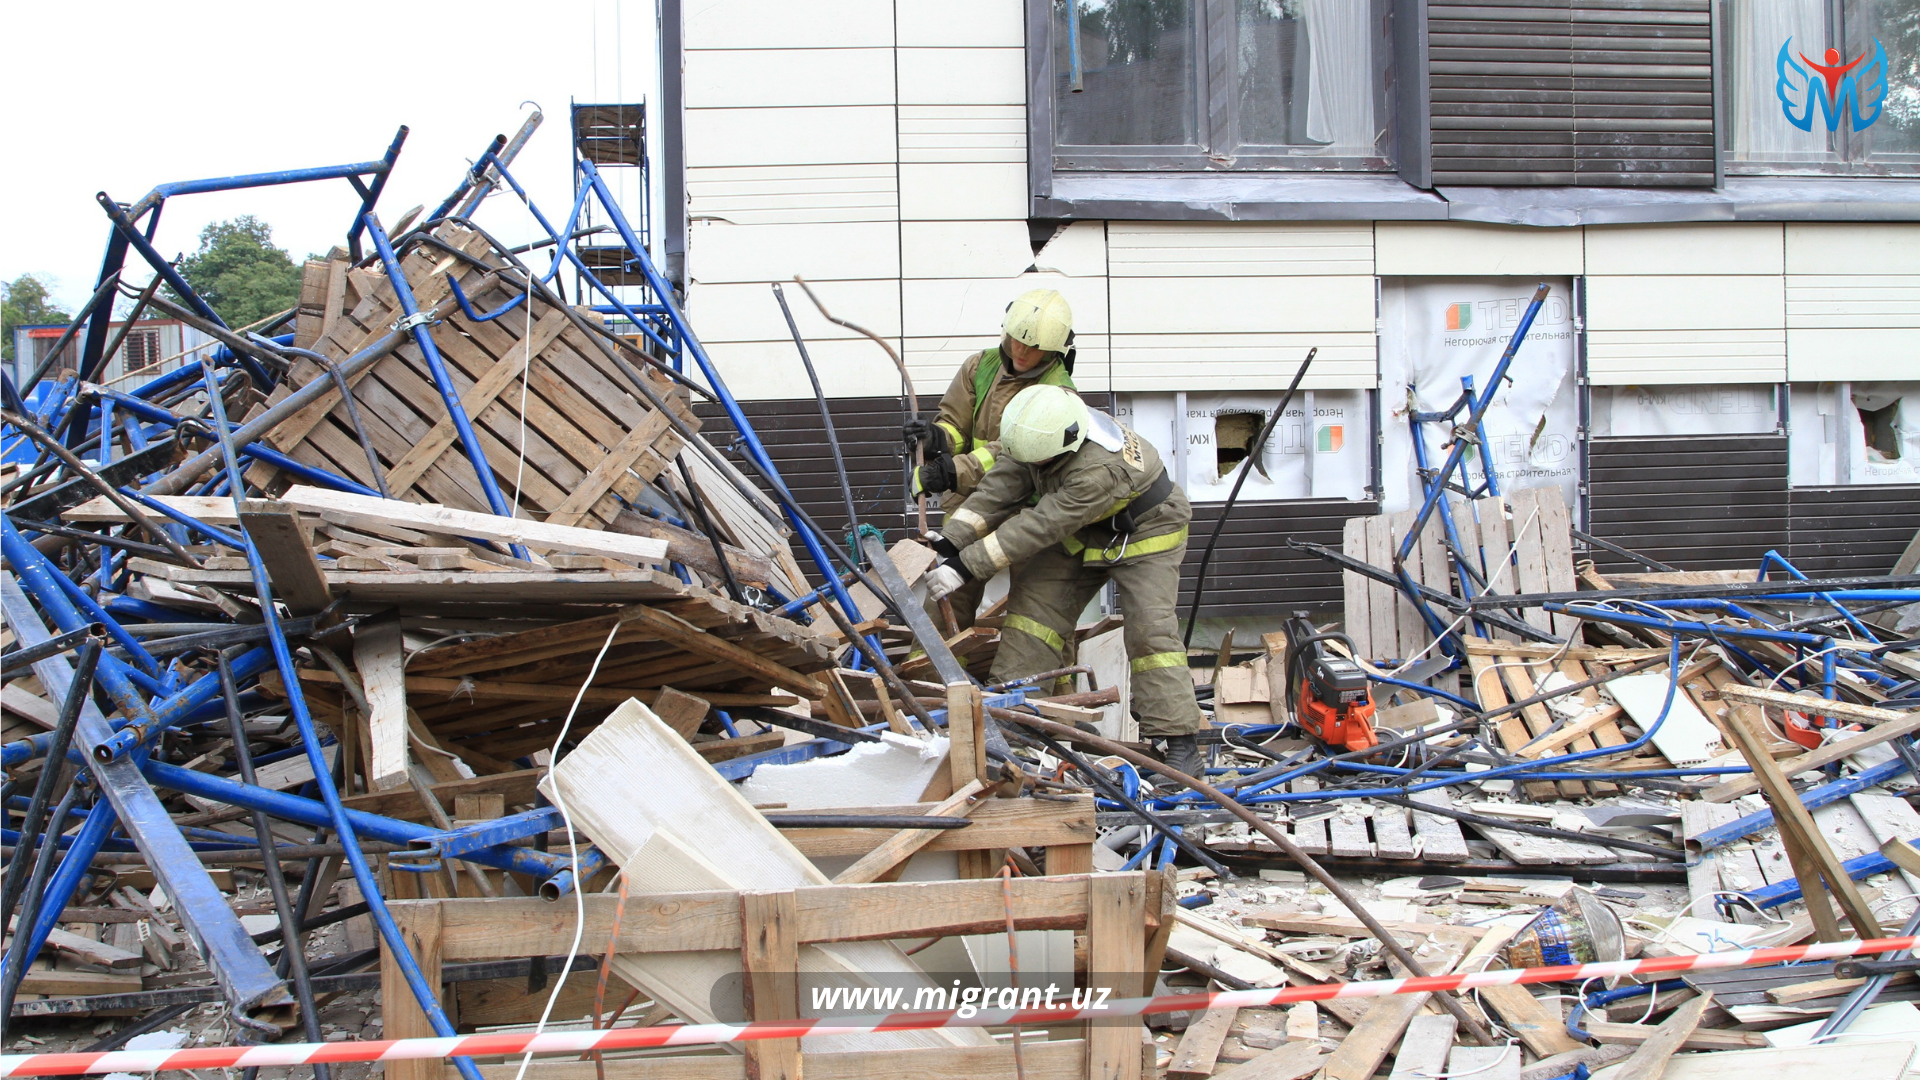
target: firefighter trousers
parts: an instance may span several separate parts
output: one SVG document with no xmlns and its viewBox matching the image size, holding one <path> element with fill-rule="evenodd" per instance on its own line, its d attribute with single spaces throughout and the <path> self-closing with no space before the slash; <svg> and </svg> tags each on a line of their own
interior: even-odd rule
<svg viewBox="0 0 1920 1080">
<path fill-rule="evenodd" d="M 1058 546 L 1049 548 L 1013 568 L 1007 613 L 991 675 L 992 682 L 1003 682 L 1063 667 L 1080 613 L 1109 580 L 1116 585 L 1124 618 L 1124 639 L 1130 663 L 1131 709 L 1138 717 L 1143 739 L 1197 733 L 1203 724 L 1180 635 L 1177 609 L 1179 574 L 1186 545 L 1178 547 L 1108 563 L 1086 561 L 1087 552 L 1071 555 Z"/>
</svg>

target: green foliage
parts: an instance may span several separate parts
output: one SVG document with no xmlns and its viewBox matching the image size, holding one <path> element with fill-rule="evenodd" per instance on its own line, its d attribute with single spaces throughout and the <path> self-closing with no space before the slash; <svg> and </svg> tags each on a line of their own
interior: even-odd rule
<svg viewBox="0 0 1920 1080">
<path fill-rule="evenodd" d="M 179 267 L 182 278 L 232 327 L 245 326 L 296 305 L 301 288 L 302 272 L 286 251 L 273 245 L 270 226 L 249 214 L 208 225 L 201 231 L 199 251 L 183 259 Z"/>
<path fill-rule="evenodd" d="M 4 344 L 3 359 L 10 364 L 15 358 L 14 331 L 16 326 L 71 322 L 71 315 L 53 303 L 46 284 L 38 277 L 29 272 L 0 287 L 4 289 L 4 300 L 0 307 L 0 322 L 3 326 Z"/>
</svg>

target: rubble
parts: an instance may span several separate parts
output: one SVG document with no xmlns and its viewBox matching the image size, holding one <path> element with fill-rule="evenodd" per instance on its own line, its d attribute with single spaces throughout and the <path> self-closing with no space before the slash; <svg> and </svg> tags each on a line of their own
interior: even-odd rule
<svg viewBox="0 0 1920 1080">
<path fill-rule="evenodd" d="M 479 197 L 514 180 L 500 139 L 438 211 L 388 237 L 367 199 L 346 246 L 308 264 L 299 305 L 251 334 L 230 330 L 179 281 L 180 304 L 122 285 L 222 343 L 205 357 L 126 392 L 76 378 L 8 386 L 5 563 L 6 958 L 7 1050 L 227 1044 L 243 1038 L 343 1042 L 489 1031 L 676 1026 L 821 1015 L 801 986 L 870 991 L 1104 986 L 1119 996 L 1310 986 L 1911 934 L 1920 924 L 1920 818 L 1911 805 L 1920 657 L 1897 628 L 1920 576 L 1809 580 L 1777 553 L 1756 553 L 1756 575 L 1651 570 L 1608 577 L 1586 562 L 1558 489 L 1475 490 L 1453 449 L 1418 510 L 1350 521 L 1344 551 L 1309 547 L 1346 570 L 1344 619 L 1189 658 L 1212 720 L 1205 777 L 1168 770 L 1132 725 L 1118 616 L 1080 628 L 1073 667 L 985 688 L 1001 615 L 989 607 L 965 633 L 936 626 L 911 587 L 934 560 L 919 539 L 827 533 L 792 496 L 582 150 L 581 185 L 620 226 L 625 255 L 589 265 L 555 235 L 589 292 L 573 299 L 470 220 Z M 1652 983 L 1509 985 L 1260 1008 L 1214 1003 L 1150 1028 L 1118 1020 L 1014 1035 L 966 1027 L 778 1038 L 742 1044 L 747 1075 L 996 1075 L 1302 1078 L 1712 1076 L 1741 1067 L 1831 1068 L 1833 1034 L 1912 1031 L 1915 962 L 1897 958 L 1710 970 Z M 1369 687 L 1337 746 L 1321 741 L 1300 659 L 1312 643 Z M 469 1059 L 390 1061 L 394 1080 L 482 1075 Z M 695 397 L 727 408 L 739 441 L 723 448 L 701 437 Z M 150 259 L 136 226 L 166 192 L 112 216 L 118 245 Z M 666 1063 L 651 1052 L 608 1052 L 593 1067 L 637 1071 Z M 1905 1070 L 1895 1043 L 1873 1042 L 1867 1074 Z M 673 1055 L 688 1076 L 724 1058 Z"/>
</svg>

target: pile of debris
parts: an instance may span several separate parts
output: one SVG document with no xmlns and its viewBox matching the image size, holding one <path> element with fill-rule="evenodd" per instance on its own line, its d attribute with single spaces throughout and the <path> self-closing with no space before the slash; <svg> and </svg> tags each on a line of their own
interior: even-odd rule
<svg viewBox="0 0 1920 1080">
<path fill-rule="evenodd" d="M 1119 615 L 1079 628 L 1070 667 L 986 687 L 1001 610 L 943 632 L 913 588 L 935 559 L 920 539 L 827 533 L 793 497 L 595 169 L 613 107 L 587 109 L 578 178 L 624 242 L 614 259 L 550 228 L 553 264 L 542 274 L 472 221 L 481 197 L 512 179 L 512 141 L 497 139 L 441 207 L 389 237 L 371 209 L 394 157 L 310 174 L 353 178 L 366 200 L 344 247 L 307 264 L 300 305 L 250 332 L 228 329 L 147 243 L 141 222 L 172 193 L 266 179 L 169 186 L 109 214 L 115 228 L 100 291 L 68 335 L 86 341 L 76 378 L 7 380 L 2 652 L 7 944 L 0 979 L 10 1050 L 422 1037 L 463 1032 L 652 1028 L 833 1015 L 836 999 L 951 1010 L 990 990 L 1144 996 L 1344 983 L 1885 936 L 1920 929 L 1920 818 L 1910 805 L 1920 661 L 1897 621 L 1920 576 L 1809 580 L 1770 552 L 1756 574 L 1603 574 L 1574 562 L 1578 534 L 1555 491 L 1453 494 L 1457 450 L 1418 511 L 1350 522 L 1345 551 L 1316 550 L 1348 572 L 1345 633 L 1297 619 L 1249 654 L 1226 641 L 1189 662 L 1213 716 L 1206 776 L 1175 773 L 1137 738 Z M 1833 1037 L 1906 1031 L 1905 1041 L 1847 1043 L 1848 1066 L 1899 1080 L 1914 1050 L 1914 960 L 1696 970 L 1675 979 L 1338 997 L 1285 1009 L 1235 1006 L 998 1031 L 961 1025 L 770 1037 L 719 1048 L 607 1051 L 592 1066 L 693 1075 L 1213 1076 L 1252 1080 L 1488 1075 L 1489 1080 L 1831 1065 Z M 130 391 L 93 383 L 118 295 L 203 329 L 219 347 Z M 483 1075 L 459 1057 L 386 1062 L 394 1080 Z M 695 399 L 722 406 L 738 438 L 723 448 L 701 437 Z M 119 284 L 129 251 L 153 266 L 155 286 Z M 582 290 L 570 304 L 555 282 L 568 263 Z"/>
</svg>

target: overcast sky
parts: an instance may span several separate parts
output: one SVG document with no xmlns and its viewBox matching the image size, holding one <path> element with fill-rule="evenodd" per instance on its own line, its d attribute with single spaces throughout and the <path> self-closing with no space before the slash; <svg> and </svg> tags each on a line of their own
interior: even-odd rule
<svg viewBox="0 0 1920 1080">
<path fill-rule="evenodd" d="M 0 280 L 31 272 L 49 279 L 56 298 L 71 311 L 85 302 L 97 277 L 110 226 L 94 197 L 99 190 L 126 204 L 164 182 L 378 159 L 402 123 L 412 131 L 378 208 L 389 225 L 415 204 L 438 205 L 496 133 L 512 134 L 524 119 L 523 101 L 537 102 L 547 118 L 513 169 L 557 227 L 570 201 L 568 102 L 651 101 L 656 92 L 656 16 L 652 0 L 569 0 L 523 3 L 471 0 L 457 4 L 353 0 L 301 5 L 188 0 L 158 7 L 128 3 L 5 5 L 0 30 L 9 44 L 0 82 L 11 108 L 9 166 L 0 172 Z M 272 224 L 275 242 L 297 260 L 340 244 L 359 199 L 345 180 L 172 198 L 166 204 L 155 246 L 167 256 L 195 250 L 200 229 L 211 222 L 251 213 Z M 489 198 L 478 220 L 505 241 L 532 239 L 538 229 L 510 194 Z M 149 271 L 130 255 L 130 280 L 145 282 Z M 638 201 L 630 181 L 621 201 Z"/>
</svg>

